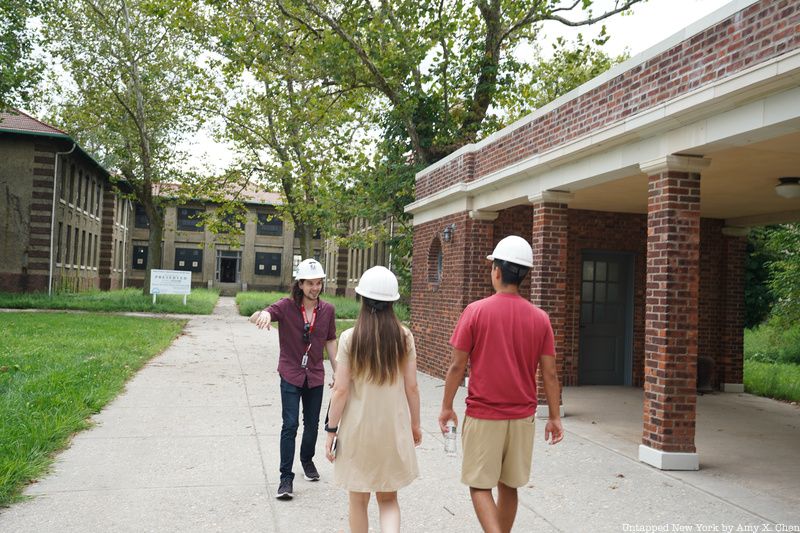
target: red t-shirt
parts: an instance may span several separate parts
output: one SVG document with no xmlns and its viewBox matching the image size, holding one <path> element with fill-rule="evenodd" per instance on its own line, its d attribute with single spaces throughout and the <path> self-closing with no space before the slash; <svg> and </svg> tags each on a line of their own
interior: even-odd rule
<svg viewBox="0 0 800 533">
<path fill-rule="evenodd" d="M 523 418 L 534 415 L 537 403 L 536 373 L 540 357 L 544 355 L 555 355 L 553 331 L 547 313 L 517 294 L 497 293 L 492 296 L 469 304 L 463 312 L 449 342 L 454 348 L 469 353 L 470 370 L 466 414 L 472 418 L 501 420 Z"/>
</svg>

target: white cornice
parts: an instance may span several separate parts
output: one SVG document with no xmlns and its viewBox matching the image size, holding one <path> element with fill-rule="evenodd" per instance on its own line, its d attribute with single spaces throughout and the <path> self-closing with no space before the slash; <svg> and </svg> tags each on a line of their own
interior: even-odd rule
<svg viewBox="0 0 800 533">
<path fill-rule="evenodd" d="M 640 168 L 643 173 L 650 176 L 669 171 L 674 171 L 695 173 L 699 173 L 710 165 L 711 160 L 702 157 L 692 156 L 667 155 L 645 162 L 639 164 Z"/>
<path fill-rule="evenodd" d="M 639 142 L 657 138 L 660 134 L 702 123 L 709 118 L 742 108 L 743 103 L 755 101 L 762 96 L 772 96 L 800 85 L 800 48 L 688 93 L 615 123 L 541 153 L 536 154 L 467 183 L 460 182 L 405 206 L 405 211 L 416 216 L 432 208 L 443 214 L 442 206 L 465 197 L 477 197 L 487 191 L 497 191 L 512 183 L 548 172 L 564 165 L 579 162 L 592 154 L 608 152 L 616 147 L 629 145 L 633 141 Z M 715 130 L 711 132 L 703 126 L 704 143 L 716 138 L 724 138 L 727 132 Z M 569 189 L 570 181 L 531 185 L 534 191 L 540 187 Z M 743 125 L 734 119 L 725 127 Z M 678 158 L 697 159 L 690 156 L 671 156 Z M 680 159 L 671 159 L 676 165 Z"/>
<path fill-rule="evenodd" d="M 534 195 L 528 196 L 528 201 L 533 204 L 542 202 L 547 203 L 556 203 L 567 204 L 574 199 L 574 194 L 563 191 L 546 190 Z"/>
</svg>

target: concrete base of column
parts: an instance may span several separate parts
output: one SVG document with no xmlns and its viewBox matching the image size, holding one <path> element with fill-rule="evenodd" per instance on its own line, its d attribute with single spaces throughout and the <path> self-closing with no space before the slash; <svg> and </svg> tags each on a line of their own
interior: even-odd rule
<svg viewBox="0 0 800 533">
<path fill-rule="evenodd" d="M 699 470 L 699 455 L 696 453 L 666 452 L 649 447 L 645 445 L 639 445 L 639 460 L 661 470 L 677 470 L 686 471 Z"/>
<path fill-rule="evenodd" d="M 549 405 L 538 405 L 536 410 L 535 417 L 540 419 L 544 419 L 549 418 Z M 560 404 L 559 411 L 559 416 L 563 418 L 565 415 L 564 406 Z"/>
<path fill-rule="evenodd" d="M 745 392 L 744 389 L 744 385 L 740 383 L 723 383 L 721 389 L 723 392 L 736 393 L 741 393 Z"/>
</svg>

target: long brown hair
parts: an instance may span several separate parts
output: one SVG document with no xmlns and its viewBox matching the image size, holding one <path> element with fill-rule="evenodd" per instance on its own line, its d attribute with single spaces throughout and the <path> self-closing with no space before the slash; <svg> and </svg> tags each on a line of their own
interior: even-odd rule
<svg viewBox="0 0 800 533">
<path fill-rule="evenodd" d="M 394 313 L 392 303 L 362 298 L 362 306 L 352 334 L 349 355 L 349 362 L 352 378 L 363 377 L 368 381 L 381 385 L 387 383 L 394 383 L 407 357 L 406 337 L 402 325 Z"/>
</svg>

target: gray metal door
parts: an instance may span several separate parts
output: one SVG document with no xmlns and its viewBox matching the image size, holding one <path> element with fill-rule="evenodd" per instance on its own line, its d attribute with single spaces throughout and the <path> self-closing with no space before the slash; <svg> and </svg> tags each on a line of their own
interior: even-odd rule
<svg viewBox="0 0 800 533">
<path fill-rule="evenodd" d="M 597 252 L 584 252 L 582 257 L 579 365 L 578 371 L 579 385 L 629 385 L 631 381 L 632 298 L 632 254 Z"/>
</svg>

